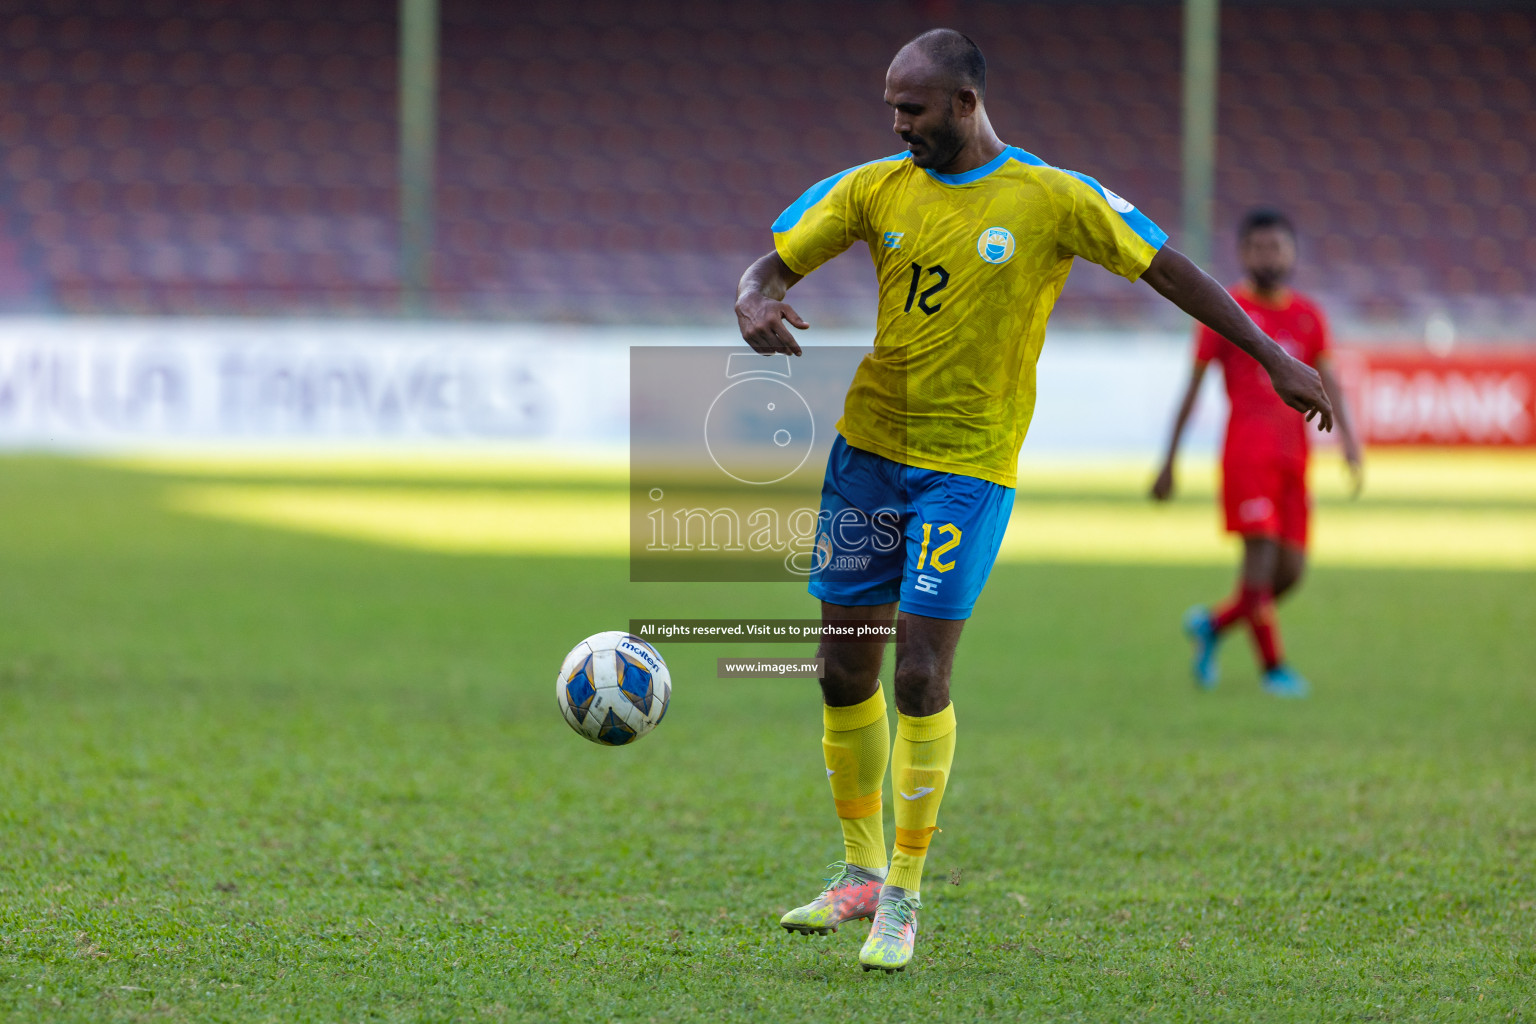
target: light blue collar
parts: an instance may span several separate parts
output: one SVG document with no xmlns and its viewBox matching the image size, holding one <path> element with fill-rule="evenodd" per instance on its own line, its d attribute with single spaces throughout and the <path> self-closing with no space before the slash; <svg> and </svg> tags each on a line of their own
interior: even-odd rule
<svg viewBox="0 0 1536 1024">
<path fill-rule="evenodd" d="M 987 163 L 971 170 L 955 174 L 944 174 L 931 169 L 926 169 L 928 174 L 939 182 L 950 185 L 959 185 L 968 184 L 983 179 L 1001 167 L 1019 151 L 1014 147 L 1008 146 L 999 155 Z"/>
</svg>

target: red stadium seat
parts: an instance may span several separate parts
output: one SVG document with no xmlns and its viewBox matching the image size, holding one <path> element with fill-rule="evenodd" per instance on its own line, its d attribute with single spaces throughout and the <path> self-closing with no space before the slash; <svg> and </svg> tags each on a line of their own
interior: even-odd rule
<svg viewBox="0 0 1536 1024">
<path fill-rule="evenodd" d="M 605 0 L 538 6 L 459 0 L 443 8 L 437 279 L 444 308 L 530 315 L 658 315 L 721 319 L 740 266 L 768 246 L 768 222 L 801 191 L 829 173 L 899 149 L 878 91 L 893 42 L 925 26 L 918 9 L 891 5 L 875 28 L 863 3 L 667 0 L 641 5 Z M 28 243 L 0 249 L 0 297 L 18 281 L 75 309 L 392 309 L 396 238 L 395 5 L 384 0 L 329 4 L 260 0 L 152 14 L 104 0 L 0 16 L 0 223 Z M 1307 277 L 1330 301 L 1361 308 L 1427 299 L 1414 288 L 1466 288 L 1510 297 L 1528 282 L 1524 231 L 1536 221 L 1533 17 L 1510 11 L 1394 12 L 1315 6 L 1231 7 L 1223 13 L 1218 202 L 1223 231 L 1251 203 L 1289 208 L 1309 235 Z M 1180 18 L 1171 7 L 984 4 L 965 9 L 992 60 L 989 106 L 1003 136 L 1046 160 L 1096 175 L 1172 228 L 1177 223 Z M 1064 319 L 1097 322 L 1165 315 L 1151 293 L 1088 271 L 1071 275 L 1060 307 Z M 867 264 L 840 260 L 802 287 L 854 318 L 867 317 L 871 283 Z"/>
</svg>

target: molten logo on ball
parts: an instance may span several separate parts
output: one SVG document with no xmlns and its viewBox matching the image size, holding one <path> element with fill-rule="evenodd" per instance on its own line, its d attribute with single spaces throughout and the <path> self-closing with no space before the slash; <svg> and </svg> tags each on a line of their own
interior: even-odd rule
<svg viewBox="0 0 1536 1024">
<path fill-rule="evenodd" d="M 664 661 L 652 645 L 621 631 L 609 631 L 584 639 L 566 656 L 556 680 L 557 704 L 570 727 L 585 738 L 604 745 L 625 745 L 647 734 L 661 722 L 669 706 L 671 691 L 670 674 Z"/>
</svg>

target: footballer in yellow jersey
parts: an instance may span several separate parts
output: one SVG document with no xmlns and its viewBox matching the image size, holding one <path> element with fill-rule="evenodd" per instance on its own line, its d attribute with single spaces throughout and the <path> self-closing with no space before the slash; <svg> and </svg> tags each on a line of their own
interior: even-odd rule
<svg viewBox="0 0 1536 1024">
<path fill-rule="evenodd" d="M 780 919 L 789 931 L 824 935 L 850 919 L 873 919 L 858 959 L 866 970 L 904 970 L 914 950 L 923 868 L 952 764 L 957 731 L 949 679 L 961 631 L 991 570 L 1012 510 L 1017 455 L 1035 405 L 1035 368 L 1048 316 L 1076 256 L 1089 259 L 1132 281 L 1139 279 L 1259 361 L 1282 401 L 1331 428 L 1331 409 L 1317 374 L 1264 335 L 1222 287 L 1169 245 L 1165 234 L 1130 204 L 1088 177 L 1055 168 L 997 138 L 984 109 L 986 62 L 973 41 L 952 29 L 934 29 L 902 47 L 887 71 L 885 97 L 906 152 L 845 171 L 811 188 L 773 224 L 774 249 L 747 268 L 735 307 L 743 338 L 759 353 L 800 353 L 791 330 L 810 326 L 784 299 L 795 282 L 860 239 L 868 242 L 881 287 L 875 344 L 854 375 L 827 468 L 811 593 L 821 599 L 824 624 L 856 619 L 900 627 L 893 681 L 898 720 L 893 744 L 880 676 L 884 644 L 822 639 L 825 766 L 844 840 L 844 858 L 819 896 Z M 894 799 L 895 848 L 886 854 L 881 794 L 888 767 Z"/>
<path fill-rule="evenodd" d="M 1146 269 L 1168 236 L 1132 205 L 1088 177 L 1053 167 L 1019 148 L 1009 147 L 982 166 L 956 175 L 917 166 L 907 152 L 845 171 L 812 187 L 773 224 L 775 249 L 788 268 L 803 277 L 859 240 L 867 242 L 880 283 L 875 347 L 856 372 L 837 431 L 850 445 L 913 466 L 968 475 L 1013 487 L 1019 451 L 1035 405 L 1035 370 L 1048 317 L 1076 256 L 1084 257 L 1134 281 Z"/>
</svg>

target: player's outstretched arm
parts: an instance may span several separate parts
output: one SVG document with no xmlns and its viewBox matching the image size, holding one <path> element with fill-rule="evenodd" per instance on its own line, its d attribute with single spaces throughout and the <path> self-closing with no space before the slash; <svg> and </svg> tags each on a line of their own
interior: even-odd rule
<svg viewBox="0 0 1536 1024">
<path fill-rule="evenodd" d="M 775 249 L 758 259 L 746 270 L 739 283 L 735 312 L 743 339 L 757 352 L 763 354 L 786 353 L 800 356 L 801 348 L 784 324 L 786 320 L 799 330 L 810 327 L 784 300 L 789 288 L 803 277 L 791 270 Z"/>
<path fill-rule="evenodd" d="M 1189 382 L 1174 421 L 1172 432 L 1163 462 L 1149 494 L 1154 500 L 1165 501 L 1172 496 L 1174 489 L 1174 464 L 1184 430 L 1191 415 L 1208 365 L 1206 361 L 1197 359 L 1193 364 Z"/>
<path fill-rule="evenodd" d="M 1260 330 L 1222 286 L 1174 248 L 1165 245 L 1154 258 L 1142 277 L 1151 287 L 1185 312 L 1232 342 L 1259 362 L 1268 373 L 1274 390 L 1287 405 L 1303 413 L 1308 422 L 1316 415 L 1320 429 L 1332 431 L 1333 410 L 1318 372 L 1291 356 Z"/>
</svg>

